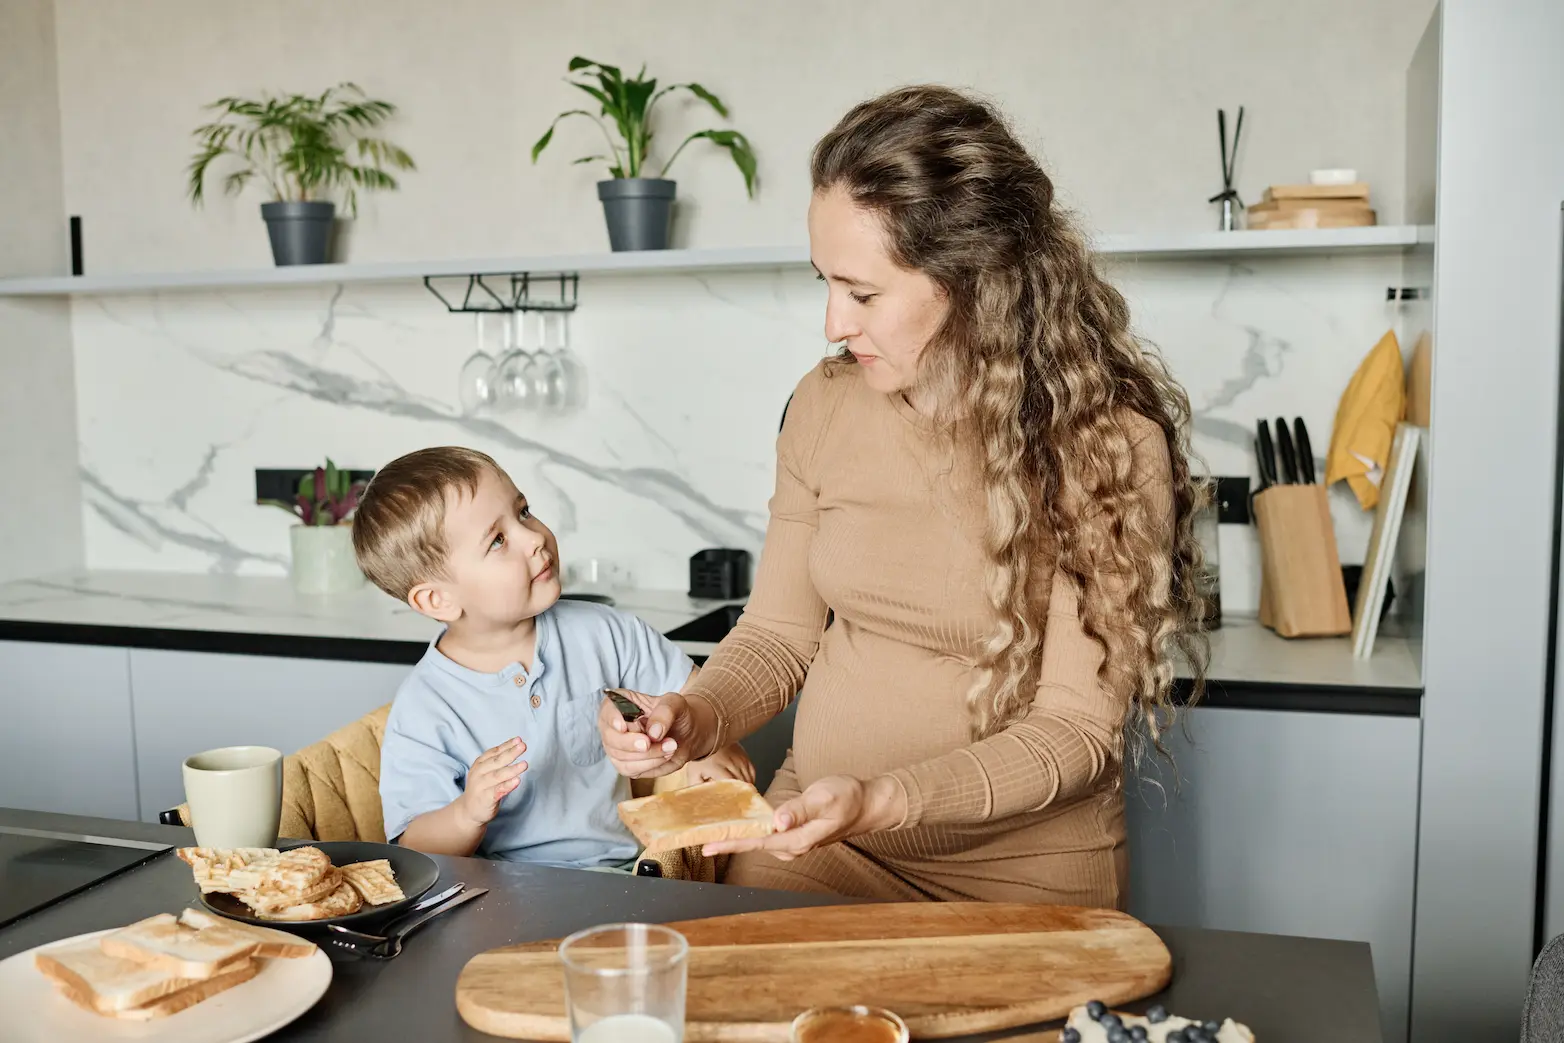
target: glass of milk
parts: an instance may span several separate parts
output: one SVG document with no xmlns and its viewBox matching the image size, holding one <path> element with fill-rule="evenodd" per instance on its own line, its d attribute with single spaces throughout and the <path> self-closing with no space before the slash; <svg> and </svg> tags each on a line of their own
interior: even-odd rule
<svg viewBox="0 0 1564 1043">
<path fill-rule="evenodd" d="M 568 936 L 560 945 L 573 1043 L 683 1043 L 688 944 L 680 933 L 658 925 L 627 923 L 593 927 Z"/>
</svg>

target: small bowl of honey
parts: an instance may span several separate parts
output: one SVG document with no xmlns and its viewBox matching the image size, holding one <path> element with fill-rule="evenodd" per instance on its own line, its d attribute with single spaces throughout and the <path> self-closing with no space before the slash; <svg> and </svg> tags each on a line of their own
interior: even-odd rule
<svg viewBox="0 0 1564 1043">
<path fill-rule="evenodd" d="M 796 1017 L 791 1025 L 790 1043 L 909 1043 L 909 1031 L 903 1020 L 893 1012 L 879 1008 L 861 1006 L 823 1007 L 807 1010 Z"/>
</svg>

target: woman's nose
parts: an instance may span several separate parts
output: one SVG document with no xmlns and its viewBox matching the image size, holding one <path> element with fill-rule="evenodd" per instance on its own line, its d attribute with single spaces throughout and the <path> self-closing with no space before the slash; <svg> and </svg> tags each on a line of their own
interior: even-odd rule
<svg viewBox="0 0 1564 1043">
<path fill-rule="evenodd" d="M 858 326 L 847 313 L 846 303 L 840 301 L 834 293 L 828 299 L 825 315 L 824 333 L 827 340 L 834 344 L 845 341 L 861 332 Z"/>
</svg>

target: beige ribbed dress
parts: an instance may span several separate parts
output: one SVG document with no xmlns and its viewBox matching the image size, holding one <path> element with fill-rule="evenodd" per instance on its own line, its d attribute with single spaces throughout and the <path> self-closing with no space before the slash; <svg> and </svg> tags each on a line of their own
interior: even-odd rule
<svg viewBox="0 0 1564 1043">
<path fill-rule="evenodd" d="M 984 494 L 969 465 L 903 398 L 872 391 L 855 366 L 822 363 L 799 383 L 778 442 L 777 482 L 766 541 L 748 608 L 691 687 L 718 710 L 722 742 L 744 736 L 780 712 L 801 692 L 792 750 L 766 795 L 776 805 L 823 776 L 892 774 L 905 789 L 909 813 L 900 828 L 837 843 L 785 864 L 765 854 L 736 855 L 727 869 L 726 883 L 889 899 L 989 900 L 1122 907 L 1126 896 L 1125 834 L 1116 755 L 1128 697 L 1106 691 L 1096 676 L 1103 652 L 1080 628 L 1075 584 L 1053 576 L 1036 700 L 1026 717 L 981 741 L 971 741 L 965 699 L 974 679 L 973 658 L 994 618 L 984 595 Z M 1171 513 L 1168 448 L 1159 428 L 1136 416 L 1132 465 L 1140 483 Z"/>
</svg>

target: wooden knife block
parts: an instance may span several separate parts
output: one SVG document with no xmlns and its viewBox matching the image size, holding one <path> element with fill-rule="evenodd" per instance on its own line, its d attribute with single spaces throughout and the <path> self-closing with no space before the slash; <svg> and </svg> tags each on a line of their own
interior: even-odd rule
<svg viewBox="0 0 1564 1043">
<path fill-rule="evenodd" d="M 1283 637 L 1331 636 L 1351 633 L 1351 621 L 1325 486 L 1314 484 L 1272 486 L 1253 497 L 1253 510 L 1261 545 L 1262 578 L 1259 621 Z"/>
</svg>

